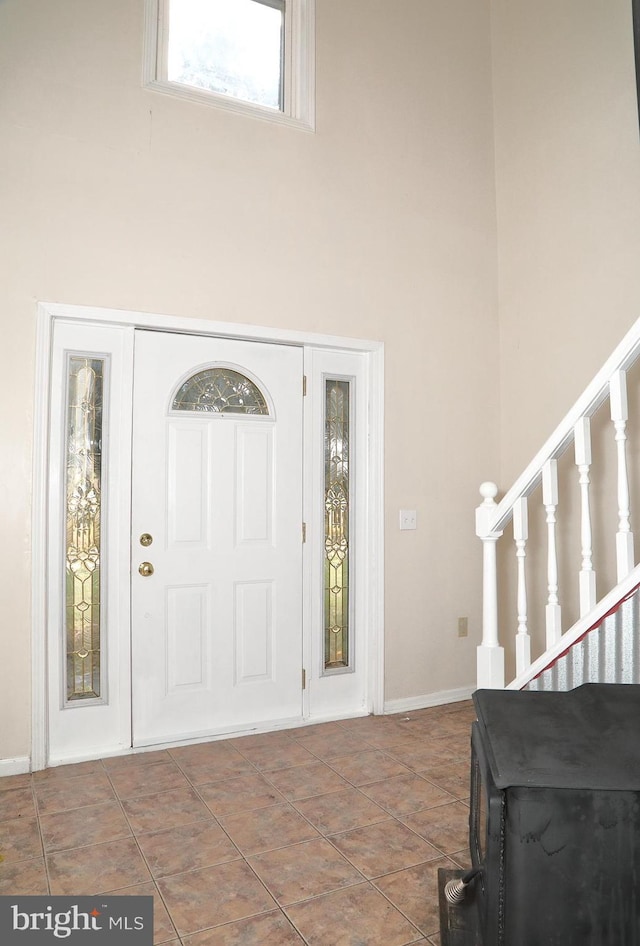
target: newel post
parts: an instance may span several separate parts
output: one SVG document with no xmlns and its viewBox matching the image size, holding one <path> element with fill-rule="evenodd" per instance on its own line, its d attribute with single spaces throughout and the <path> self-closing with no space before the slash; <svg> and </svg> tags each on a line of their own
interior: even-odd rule
<svg viewBox="0 0 640 946">
<path fill-rule="evenodd" d="M 505 677 L 504 668 L 504 648 L 499 645 L 498 630 L 498 613 L 496 547 L 497 540 L 502 536 L 502 531 L 491 531 L 491 520 L 496 507 L 495 498 L 498 491 L 497 484 L 490 482 L 483 482 L 479 488 L 483 501 L 476 510 L 476 533 L 483 542 L 483 632 L 482 643 L 477 649 L 477 688 L 504 688 Z"/>
</svg>

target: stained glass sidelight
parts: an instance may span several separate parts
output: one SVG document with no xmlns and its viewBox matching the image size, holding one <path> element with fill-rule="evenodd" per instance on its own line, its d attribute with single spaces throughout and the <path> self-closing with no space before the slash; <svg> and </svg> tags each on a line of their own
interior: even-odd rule
<svg viewBox="0 0 640 946">
<path fill-rule="evenodd" d="M 348 667 L 350 658 L 349 649 L 349 476 L 350 454 L 349 446 L 350 382 L 342 380 L 327 380 L 325 391 L 325 465 L 324 488 L 325 510 L 324 609 L 325 646 L 324 651 L 324 665 L 326 670 Z"/>
<path fill-rule="evenodd" d="M 268 415 L 269 411 L 265 398 L 254 382 L 234 369 L 217 366 L 200 371 L 189 378 L 180 386 L 172 402 L 172 410 L 218 413 L 229 413 L 259 415 Z"/>
<path fill-rule="evenodd" d="M 69 356 L 67 381 L 66 508 L 66 689 L 68 702 L 101 697 L 100 676 L 101 641 L 100 636 L 101 558 L 101 515 L 103 395 L 105 358 Z"/>
</svg>

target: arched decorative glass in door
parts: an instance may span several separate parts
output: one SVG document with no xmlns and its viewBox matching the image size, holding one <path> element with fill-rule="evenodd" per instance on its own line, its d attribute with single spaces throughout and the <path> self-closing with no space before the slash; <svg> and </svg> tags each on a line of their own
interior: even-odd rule
<svg viewBox="0 0 640 946">
<path fill-rule="evenodd" d="M 269 411 L 266 399 L 255 383 L 246 376 L 231 368 L 222 366 L 214 366 L 197 372 L 181 384 L 172 401 L 172 410 L 217 413 L 226 413 L 256 415 L 268 415 Z"/>
</svg>

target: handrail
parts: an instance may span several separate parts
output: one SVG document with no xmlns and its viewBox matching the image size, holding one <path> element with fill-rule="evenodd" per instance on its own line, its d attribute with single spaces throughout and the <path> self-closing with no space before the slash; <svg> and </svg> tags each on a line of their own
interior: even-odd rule
<svg viewBox="0 0 640 946">
<path fill-rule="evenodd" d="M 628 370 L 640 356 L 640 319 L 635 322 L 581 395 L 525 469 L 497 504 L 487 522 L 488 532 L 498 532 L 509 522 L 515 501 L 521 497 L 528 497 L 538 485 L 543 467 L 548 460 L 559 458 L 572 441 L 575 424 L 584 416 L 591 417 L 607 398 L 609 380 L 616 370 Z"/>
<path fill-rule="evenodd" d="M 626 372 L 640 356 L 640 318 L 626 334 L 541 448 L 499 502 L 494 501 L 499 488 L 492 482 L 483 483 L 480 488 L 483 501 L 476 511 L 476 533 L 483 542 L 483 640 L 478 649 L 478 686 L 504 688 L 504 649 L 499 637 L 496 546 L 508 522 L 513 518 L 518 564 L 518 629 L 516 637 L 516 679 L 510 686 L 521 686 L 547 666 L 549 661 L 573 640 L 585 621 L 595 620 L 603 603 L 610 600 L 611 591 L 598 604 L 595 593 L 595 576 L 591 562 L 591 524 L 589 506 L 589 470 L 591 462 L 589 419 L 608 398 L 611 405 L 611 418 L 614 424 L 618 465 L 618 530 L 616 536 L 618 580 L 626 587 L 630 573 L 634 574 L 633 536 L 629 522 L 629 489 L 626 456 L 626 427 L 628 418 Z M 580 473 L 582 560 L 580 575 L 580 619 L 570 632 L 563 634 L 561 630 L 556 542 L 556 514 L 558 503 L 558 459 L 574 441 L 576 446 L 576 464 Z M 527 624 L 527 595 L 525 573 L 525 549 L 528 536 L 527 499 L 541 483 L 548 534 L 547 565 L 548 601 L 545 609 L 547 636 L 545 653 L 532 664 L 530 657 L 530 640 Z"/>
</svg>

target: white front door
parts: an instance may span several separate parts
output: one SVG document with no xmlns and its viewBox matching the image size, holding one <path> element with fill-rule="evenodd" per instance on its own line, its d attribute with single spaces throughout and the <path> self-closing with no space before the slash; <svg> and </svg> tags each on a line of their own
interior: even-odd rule
<svg viewBox="0 0 640 946">
<path fill-rule="evenodd" d="M 132 548 L 132 699 L 133 744 L 139 746 L 236 730 L 253 724 L 301 717 L 302 705 L 302 349 L 292 346 L 139 330 L 135 334 L 133 419 Z M 238 413 L 251 393 L 263 396 L 265 413 Z M 246 389 L 230 386 L 221 391 L 230 370 L 247 379 Z M 189 388 L 195 399 L 180 406 L 175 395 Z"/>
</svg>

